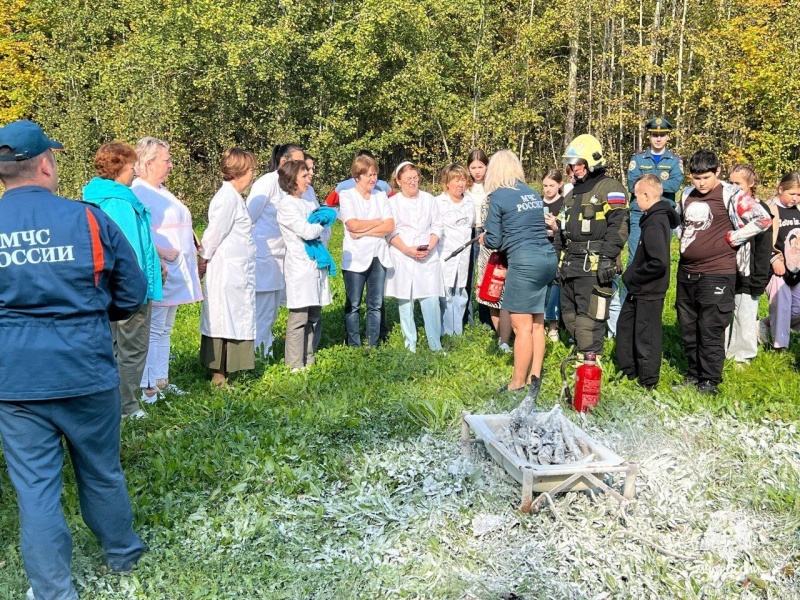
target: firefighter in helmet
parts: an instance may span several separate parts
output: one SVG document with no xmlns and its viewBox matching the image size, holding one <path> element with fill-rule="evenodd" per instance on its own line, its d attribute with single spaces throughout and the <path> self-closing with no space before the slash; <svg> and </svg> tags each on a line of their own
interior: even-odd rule
<svg viewBox="0 0 800 600">
<path fill-rule="evenodd" d="M 606 175 L 606 160 L 599 142 L 595 137 L 585 134 L 577 137 L 570 143 L 562 158 L 564 164 L 570 165 L 575 179 L 574 186 L 565 196 L 559 232 L 555 235 L 555 247 L 560 259 L 559 266 L 562 283 L 561 312 L 565 326 L 576 343 L 578 352 L 602 354 L 610 303 L 613 294 L 612 283 L 617 272 L 617 259 L 627 240 L 629 215 L 626 190 L 620 182 Z"/>
</svg>

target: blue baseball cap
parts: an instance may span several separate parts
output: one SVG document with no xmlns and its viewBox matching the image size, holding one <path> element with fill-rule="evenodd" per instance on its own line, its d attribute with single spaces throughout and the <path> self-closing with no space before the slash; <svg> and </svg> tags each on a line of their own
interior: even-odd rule
<svg viewBox="0 0 800 600">
<path fill-rule="evenodd" d="M 64 145 L 48 138 L 38 124 L 27 120 L 18 120 L 0 128 L 0 148 L 7 147 L 11 149 L 12 155 L 0 155 L 0 162 L 15 162 L 34 158 L 49 149 L 58 150 L 64 150 Z"/>
</svg>

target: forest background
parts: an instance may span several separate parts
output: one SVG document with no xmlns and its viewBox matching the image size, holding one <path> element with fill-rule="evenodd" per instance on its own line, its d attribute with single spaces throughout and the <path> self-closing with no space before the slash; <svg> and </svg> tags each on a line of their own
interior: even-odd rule
<svg viewBox="0 0 800 600">
<path fill-rule="evenodd" d="M 606 149 L 614 176 L 621 176 L 632 153 L 648 143 L 641 123 L 663 113 L 676 125 L 671 148 L 686 157 L 700 147 L 716 148 L 727 162 L 752 161 L 768 186 L 800 159 L 799 0 L 575 0 L 571 2 L 463 0 L 410 0 L 401 4 L 379 0 L 281 0 L 273 2 L 190 0 L 116 0 L 109 2 L 78 0 L 0 0 L 0 122 L 32 117 L 69 150 L 61 156 L 61 193 L 75 197 L 93 174 L 91 159 L 100 143 L 119 138 L 133 143 L 146 134 L 170 141 L 175 165 L 169 184 L 200 217 L 219 183 L 218 166 L 222 151 L 233 144 L 256 152 L 263 172 L 273 143 L 299 142 L 318 159 L 318 188 L 345 177 L 355 150 L 366 146 L 379 155 L 384 172 L 405 158 L 418 161 L 430 183 L 445 163 L 461 160 L 476 146 L 490 152 L 507 146 L 519 153 L 530 179 L 558 163 L 565 143 L 579 133 L 594 133 Z"/>
</svg>

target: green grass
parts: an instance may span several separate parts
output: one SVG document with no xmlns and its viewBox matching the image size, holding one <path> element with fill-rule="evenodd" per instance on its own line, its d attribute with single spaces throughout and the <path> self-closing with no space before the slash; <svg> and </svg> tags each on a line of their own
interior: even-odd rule
<svg viewBox="0 0 800 600">
<path fill-rule="evenodd" d="M 123 424 L 122 457 L 134 506 L 135 526 L 150 547 L 133 576 L 120 578 L 103 572 L 101 550 L 81 521 L 72 470 L 65 467 L 64 509 L 75 538 L 73 568 L 83 598 L 464 598 L 469 571 L 485 567 L 486 555 L 465 532 L 476 511 L 496 508 L 512 515 L 520 490 L 485 461 L 475 469 L 430 476 L 436 457 L 458 458 L 458 423 L 462 409 L 483 413 L 508 411 L 513 400 L 496 400 L 495 391 L 510 378 L 511 358 L 498 352 L 493 337 L 481 328 L 470 328 L 461 338 L 445 340 L 446 355 L 430 353 L 421 338 L 416 355 L 404 350 L 393 301 L 386 308 L 393 329 L 388 344 L 369 353 L 344 346 L 342 277 L 332 281 L 333 304 L 323 311 L 323 337 L 316 367 L 293 376 L 282 363 L 283 311 L 276 326 L 276 360 L 258 362 L 254 372 L 235 375 L 230 391 L 214 390 L 197 362 L 199 306 L 181 307 L 173 339 L 172 381 L 191 394 L 154 404 L 147 420 Z M 610 360 L 604 360 L 603 398 L 587 423 L 602 430 L 665 418 L 678 420 L 695 415 L 733 419 L 755 425 L 796 421 L 800 415 L 800 382 L 796 369 L 800 348 L 795 337 L 788 353 L 763 352 L 742 372 L 727 364 L 720 396 L 709 398 L 689 390 L 672 392 L 685 365 L 679 344 L 671 294 L 664 306 L 665 342 L 661 384 L 655 394 L 647 394 L 616 372 Z M 771 474 L 732 491 L 722 483 L 705 491 L 711 496 L 782 520 L 800 514 L 800 477 L 790 464 L 766 471 Z M 0 598 L 22 598 L 27 584 L 19 553 L 17 511 L 4 463 L 0 457 L 0 564 Z M 634 578 L 638 569 L 663 570 L 661 596 L 693 597 L 701 583 L 687 579 L 656 563 L 622 563 Z M 560 388 L 558 365 L 570 349 L 548 344 L 542 397 L 554 402 Z M 751 459 L 733 450 L 722 471 L 736 483 Z M 627 586 L 611 572 L 593 584 L 615 596 Z M 526 579 L 515 588 L 522 597 L 540 597 L 536 580 Z M 546 523 L 541 516 L 523 518 L 520 527 L 538 532 Z M 491 585 L 474 597 L 498 598 Z M 330 246 L 340 249 L 340 229 Z M 797 545 L 797 527 L 786 534 Z M 607 341 L 606 356 L 613 356 L 613 341 Z M 575 572 L 564 580 L 581 581 Z M 751 472 L 762 473 L 760 462 Z"/>
</svg>

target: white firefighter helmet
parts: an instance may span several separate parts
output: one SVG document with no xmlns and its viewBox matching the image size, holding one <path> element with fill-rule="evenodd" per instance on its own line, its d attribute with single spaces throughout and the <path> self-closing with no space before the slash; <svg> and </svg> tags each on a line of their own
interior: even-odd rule
<svg viewBox="0 0 800 600">
<path fill-rule="evenodd" d="M 562 157 L 562 162 L 565 164 L 576 165 L 580 160 L 585 161 L 590 172 L 606 167 L 606 162 L 602 152 L 602 148 L 598 140 L 593 136 L 589 134 L 582 134 L 572 140 Z"/>
</svg>

